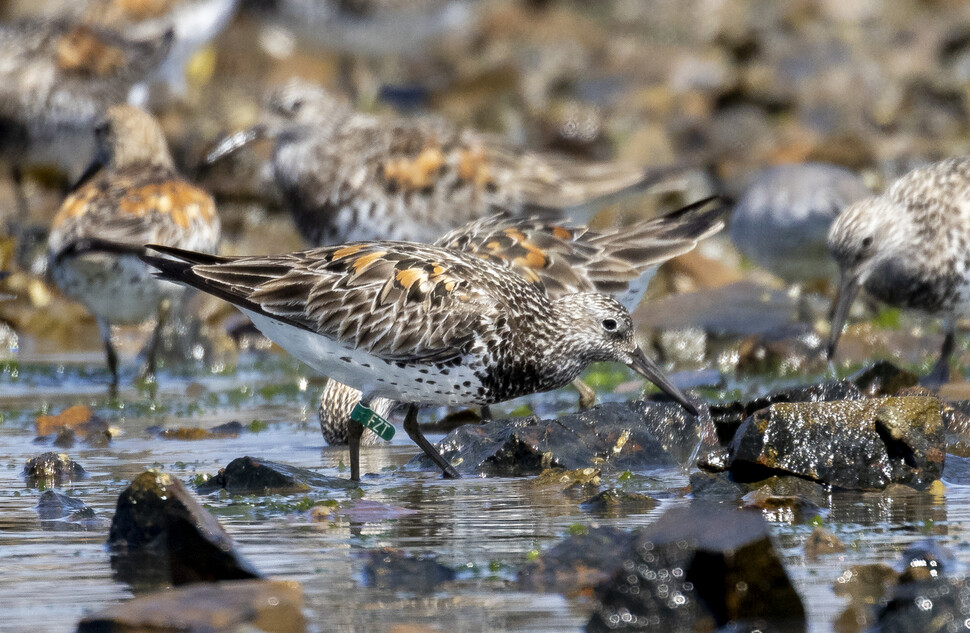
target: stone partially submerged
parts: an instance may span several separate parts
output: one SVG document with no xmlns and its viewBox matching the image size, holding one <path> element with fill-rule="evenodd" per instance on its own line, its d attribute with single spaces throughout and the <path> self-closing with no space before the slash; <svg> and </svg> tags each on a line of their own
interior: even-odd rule
<svg viewBox="0 0 970 633">
<path fill-rule="evenodd" d="M 366 586 L 381 590 L 406 592 L 419 594 L 432 592 L 439 584 L 454 580 L 456 575 L 455 571 L 439 563 L 432 558 L 411 556 L 392 548 L 383 548 L 369 552 L 363 573 Z"/>
<path fill-rule="evenodd" d="M 805 613 L 801 601 L 772 545 L 767 525 L 759 513 L 736 510 L 723 505 L 696 502 L 690 506 L 670 510 L 656 523 L 638 533 L 632 543 L 623 553 L 619 567 L 609 580 L 596 588 L 597 605 L 585 631 L 589 633 L 603 633 L 615 631 L 689 631 L 712 630 L 729 625 L 742 628 L 745 623 L 768 623 L 767 631 L 805 631 Z"/>
<path fill-rule="evenodd" d="M 48 489 L 41 496 L 38 502 L 37 510 L 42 529 L 56 531 L 87 530 L 98 530 L 106 528 L 108 524 L 107 519 L 100 517 L 80 499 L 74 498 Z"/>
<path fill-rule="evenodd" d="M 846 400 L 859 400 L 867 398 L 877 398 L 896 395 L 900 390 L 917 385 L 917 376 L 885 361 L 879 361 L 848 378 L 775 390 L 753 400 L 732 402 L 724 404 L 711 405 L 710 410 L 712 421 L 723 444 L 730 444 L 737 430 L 744 421 L 759 411 L 780 403 L 832 402 Z"/>
<path fill-rule="evenodd" d="M 126 602 L 108 607 L 81 620 L 77 629 L 78 633 L 130 633 L 137 632 L 170 633 L 200 632 L 215 633 L 229 633 L 235 631 L 261 631 L 267 633 L 301 633 L 306 630 L 306 622 L 302 613 L 303 601 L 302 591 L 298 583 L 290 581 L 242 580 L 225 582 L 193 584 L 185 587 L 142 595 Z"/>
<path fill-rule="evenodd" d="M 450 433 L 437 445 L 443 455 L 462 475 L 518 476 L 537 474 L 548 468 L 576 470 L 594 467 L 604 472 L 638 471 L 675 466 L 688 462 L 700 441 L 701 433 L 697 420 L 676 403 L 640 400 L 627 403 L 607 403 L 553 420 L 541 420 L 535 417 L 499 420 L 482 425 L 466 425 Z M 435 468 L 422 454 L 411 461 L 410 465 L 426 469 Z"/>
<path fill-rule="evenodd" d="M 238 554 L 232 540 L 213 515 L 203 508 L 178 479 L 167 474 L 147 470 L 137 477 L 120 495 L 110 530 L 108 542 L 111 553 L 112 568 L 119 579 L 137 585 L 185 584 L 194 582 L 256 578 L 260 575 Z"/>
<path fill-rule="evenodd" d="M 47 487 L 61 485 L 85 478 L 87 474 L 83 467 L 72 459 L 68 455 L 48 452 L 37 457 L 31 458 L 26 464 L 23 472 L 27 485 L 31 487 Z"/>
<path fill-rule="evenodd" d="M 617 528 L 604 526 L 590 529 L 586 534 L 573 535 L 544 552 L 539 558 L 526 564 L 519 572 L 517 582 L 520 589 L 535 592 L 553 592 L 568 595 L 590 592 L 593 588 L 609 579 L 622 564 L 626 552 L 635 538 L 635 534 Z"/>
<path fill-rule="evenodd" d="M 730 447 L 729 467 L 735 480 L 749 481 L 780 473 L 791 474 L 844 489 L 866 490 L 883 489 L 895 482 L 923 490 L 942 475 L 946 447 L 939 400 L 928 397 L 890 397 L 884 398 L 829 402 L 779 403 L 757 412 L 747 419 L 736 432 Z"/>
<path fill-rule="evenodd" d="M 300 493 L 309 491 L 315 488 L 337 488 L 344 489 L 358 487 L 355 483 L 342 478 L 330 477 L 302 468 L 249 456 L 245 456 L 233 460 L 210 479 L 197 487 L 197 493 L 206 494 L 223 489 L 232 494 Z"/>
</svg>

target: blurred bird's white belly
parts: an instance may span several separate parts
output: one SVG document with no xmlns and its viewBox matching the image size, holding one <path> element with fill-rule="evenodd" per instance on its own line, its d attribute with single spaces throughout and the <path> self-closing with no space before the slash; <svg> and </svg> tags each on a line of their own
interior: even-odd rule
<svg viewBox="0 0 970 633">
<path fill-rule="evenodd" d="M 65 295 L 81 303 L 95 316 L 116 324 L 133 324 L 142 322 L 155 316 L 159 304 L 165 297 L 174 297 L 183 292 L 185 288 L 153 278 L 145 264 L 135 257 L 103 254 L 89 254 L 67 259 L 53 269 L 54 280 Z"/>
</svg>

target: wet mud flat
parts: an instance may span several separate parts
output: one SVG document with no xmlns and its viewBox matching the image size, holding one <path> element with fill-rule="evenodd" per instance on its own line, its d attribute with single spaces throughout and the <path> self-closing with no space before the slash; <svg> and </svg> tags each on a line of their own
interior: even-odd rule
<svg viewBox="0 0 970 633">
<path fill-rule="evenodd" d="M 912 376 L 886 367 L 839 382 L 805 379 L 805 389 L 789 388 L 762 398 L 711 405 L 708 427 L 677 415 L 672 405 L 616 393 L 591 412 L 572 414 L 575 393 L 567 390 L 505 405 L 499 418 L 528 403 L 537 414 L 431 436 L 465 477 L 451 482 L 421 464 L 407 438 L 363 451 L 364 478 L 359 487 L 348 485 L 345 450 L 324 446 L 315 417 L 316 384 L 301 379 L 299 367 L 277 357 L 244 356 L 235 372 L 205 377 L 165 375 L 155 396 L 131 388 L 111 402 L 75 364 L 21 363 L 4 373 L 0 433 L 0 589 L 5 598 L 3 631 L 123 630 L 134 622 L 187 631 L 214 622 L 257 625 L 273 631 L 496 631 L 711 630 L 724 625 L 798 631 L 914 630 L 930 621 L 960 625 L 968 542 L 964 534 L 970 477 L 960 402 L 945 404 L 914 386 Z"/>
</svg>

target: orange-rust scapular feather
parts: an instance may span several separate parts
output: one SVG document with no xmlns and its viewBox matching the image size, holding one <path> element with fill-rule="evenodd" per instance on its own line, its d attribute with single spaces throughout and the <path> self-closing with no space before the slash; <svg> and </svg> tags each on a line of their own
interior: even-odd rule
<svg viewBox="0 0 970 633">
<path fill-rule="evenodd" d="M 354 261 L 353 266 L 355 272 L 359 273 L 366 269 L 370 265 L 374 262 L 380 259 L 388 253 L 385 251 L 377 251 L 361 256 Z"/>
<path fill-rule="evenodd" d="M 400 270 L 396 273 L 396 279 L 404 288 L 409 290 L 414 283 L 418 281 L 426 281 L 427 277 L 427 273 L 421 269 L 411 268 Z"/>
</svg>

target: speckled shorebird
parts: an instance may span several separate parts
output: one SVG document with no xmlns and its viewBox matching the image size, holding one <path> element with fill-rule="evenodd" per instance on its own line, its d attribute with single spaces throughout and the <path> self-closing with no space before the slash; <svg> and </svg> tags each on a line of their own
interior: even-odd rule
<svg viewBox="0 0 970 633">
<path fill-rule="evenodd" d="M 872 194 L 859 176 L 845 168 L 823 163 L 805 163 L 769 167 L 757 173 L 742 194 L 732 213 L 729 230 L 732 241 L 743 254 L 760 266 L 777 275 L 787 282 L 797 284 L 834 279 L 838 270 L 828 250 L 827 239 L 832 222 L 849 204 Z"/>
<path fill-rule="evenodd" d="M 925 380 L 927 384 L 940 385 L 948 379 L 950 359 L 954 350 L 956 317 L 970 311 L 970 158 L 952 158 L 915 169 L 893 183 L 885 193 L 859 201 L 847 208 L 836 220 L 829 235 L 829 246 L 841 270 L 841 283 L 830 336 L 829 357 L 834 352 L 850 307 L 860 288 L 890 305 L 914 309 L 943 318 L 945 336 L 939 360 Z"/>
<path fill-rule="evenodd" d="M 130 89 L 163 61 L 174 36 L 170 30 L 144 40 L 70 21 L 32 19 L 0 24 L 0 151 L 19 167 L 40 164 L 50 164 L 65 169 L 70 177 L 77 177 L 94 149 L 90 131 L 111 105 L 124 101 Z"/>
<path fill-rule="evenodd" d="M 183 287 L 155 279 L 138 256 L 146 243 L 164 244 L 211 252 L 218 246 L 220 224 L 212 197 L 180 177 L 175 170 L 161 127 L 151 115 L 133 106 L 122 105 L 110 108 L 105 119 L 96 129 L 98 152 L 96 163 L 104 166 L 89 170 L 87 180 L 66 199 L 54 220 L 48 244 L 49 266 L 55 282 L 67 296 L 80 302 L 96 317 L 105 349 L 114 389 L 118 382 L 117 356 L 111 340 L 111 324 L 139 323 L 157 315 L 158 321 L 148 352 L 146 374 L 152 374 L 161 328 L 172 302 L 185 292 Z"/>
<path fill-rule="evenodd" d="M 272 162 L 275 177 L 302 235 L 311 245 L 325 245 L 351 241 L 382 239 L 432 242 L 448 231 L 501 211 L 520 216 L 541 209 L 563 209 L 582 205 L 631 188 L 648 186 L 678 169 L 651 169 L 619 163 L 579 163 L 523 150 L 471 130 L 458 130 L 439 119 L 387 117 L 355 112 L 347 103 L 314 84 L 293 80 L 269 95 L 264 122 L 223 139 L 208 157 L 210 163 L 256 139 L 267 135 L 276 138 Z"/>
<path fill-rule="evenodd" d="M 235 12 L 240 0 L 86 0 L 75 4 L 80 12 L 77 18 L 80 23 L 124 33 L 131 37 L 146 40 L 156 39 L 169 30 L 172 34 L 172 42 L 163 61 L 146 79 L 163 83 L 176 94 L 183 94 L 186 89 L 185 69 L 194 55 L 224 28 Z M 147 85 L 141 84 L 137 93 L 132 95 L 132 102 L 141 104 L 145 101 Z"/>
<path fill-rule="evenodd" d="M 222 298 L 239 307 L 266 336 L 315 370 L 362 391 L 364 407 L 378 397 L 409 403 L 403 429 L 450 478 L 459 475 L 417 428 L 418 405 L 487 405 L 536 392 L 559 388 L 577 377 L 593 361 L 623 362 L 649 379 L 696 415 L 697 410 L 637 345 L 630 313 L 612 297 L 588 291 L 550 299 L 536 275 L 531 280 L 503 265 L 445 247 L 407 242 L 359 242 L 282 255 L 239 257 L 219 257 L 167 247 L 151 247 L 167 257 L 144 256 L 162 279 L 181 282 Z M 351 426 L 349 441 L 352 480 L 359 479 L 359 449 L 363 427 L 355 421 Z"/>
<path fill-rule="evenodd" d="M 708 198 L 662 216 L 631 225 L 598 232 L 582 226 L 572 226 L 539 219 L 512 219 L 499 216 L 476 221 L 441 237 L 435 245 L 474 255 L 518 272 L 534 283 L 538 280 L 549 297 L 554 300 L 569 294 L 595 292 L 613 295 L 631 312 L 635 308 L 658 267 L 668 259 L 692 250 L 699 241 L 723 229 L 726 209 L 719 198 Z M 362 395 L 358 390 L 331 379 L 322 392 L 318 414 L 324 439 L 331 445 L 347 443 L 347 432 L 351 411 Z M 581 395 L 581 407 L 590 406 L 595 398 L 595 392 L 577 378 L 573 383 Z M 390 400 L 376 398 L 371 401 L 371 407 L 385 418 L 394 405 Z M 365 429 L 363 444 L 378 443 L 379 437 Z"/>
</svg>

